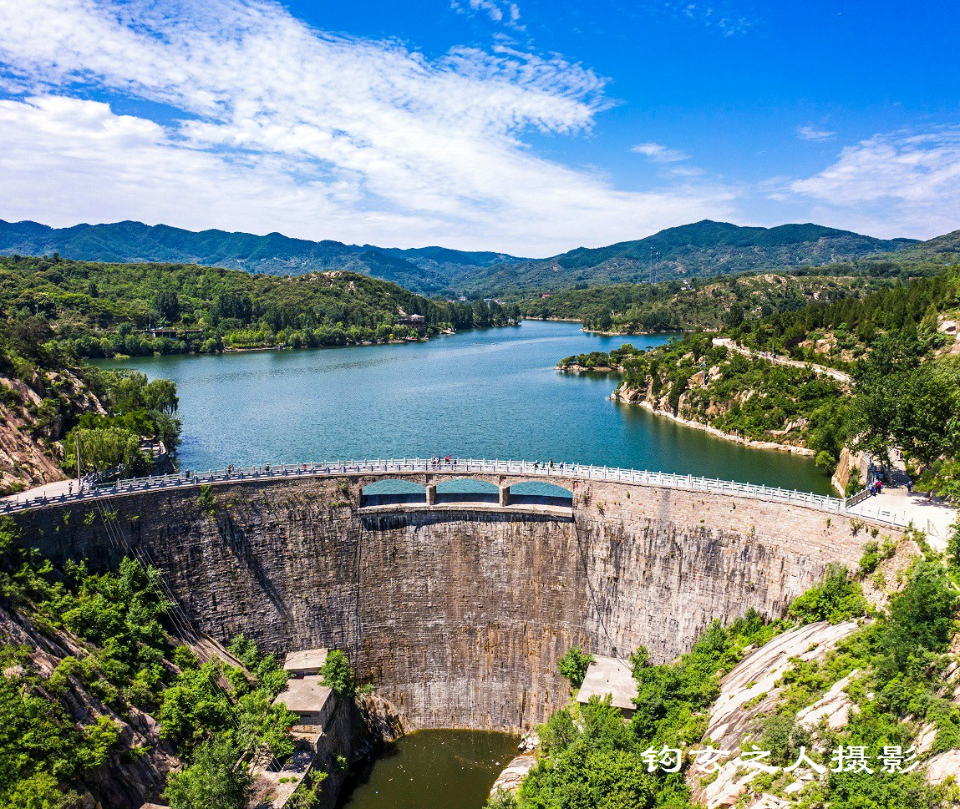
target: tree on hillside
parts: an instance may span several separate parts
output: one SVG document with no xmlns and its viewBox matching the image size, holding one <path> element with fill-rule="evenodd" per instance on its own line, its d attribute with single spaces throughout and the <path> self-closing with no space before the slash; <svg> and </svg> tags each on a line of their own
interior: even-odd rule
<svg viewBox="0 0 960 809">
<path fill-rule="evenodd" d="M 178 296 L 175 291 L 165 289 L 157 293 L 155 300 L 155 311 L 160 320 L 164 321 L 171 324 L 175 322 L 179 319 L 180 311 L 180 304 Z"/>
<path fill-rule="evenodd" d="M 228 742 L 211 742 L 202 744 L 197 748 L 193 764 L 171 777 L 164 795 L 172 809 L 244 809 L 251 790 L 251 776 L 244 765 L 237 766 L 238 751 Z"/>
</svg>

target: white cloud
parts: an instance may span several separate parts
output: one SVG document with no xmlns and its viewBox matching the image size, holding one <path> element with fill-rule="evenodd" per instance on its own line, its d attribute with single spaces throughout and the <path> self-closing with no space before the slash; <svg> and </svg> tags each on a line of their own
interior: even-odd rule
<svg viewBox="0 0 960 809">
<path fill-rule="evenodd" d="M 492 22 L 503 23 L 511 27 L 519 28 L 520 10 L 518 5 L 513 2 L 502 2 L 498 0 L 466 0 L 462 2 L 458 0 L 451 0 L 451 8 L 461 13 L 475 12 L 484 13 Z"/>
<path fill-rule="evenodd" d="M 257 0 L 0 0 L 0 63 L 7 66 L 7 87 L 29 94 L 0 103 L 1 218 L 34 218 L 54 224 L 134 218 L 192 228 L 218 227 L 403 246 L 439 242 L 465 248 L 491 248 L 535 255 L 552 254 L 577 243 L 596 245 L 638 236 L 683 221 L 732 215 L 732 192 L 721 187 L 687 183 L 659 192 L 619 192 L 597 174 L 570 169 L 531 155 L 521 140 L 526 129 L 576 134 L 591 129 L 596 113 L 606 107 L 602 78 L 558 57 L 544 58 L 499 46 L 489 51 L 461 48 L 434 62 L 396 43 L 335 36 L 309 28 L 272 1 Z M 105 95 L 162 103 L 176 111 L 180 121 L 121 115 L 89 97 Z"/>
<path fill-rule="evenodd" d="M 832 139 L 838 133 L 817 128 L 810 124 L 797 128 L 797 136 L 803 140 L 820 142 Z"/>
<path fill-rule="evenodd" d="M 646 5 L 661 14 L 688 20 L 704 27 L 716 30 L 725 37 L 743 35 L 758 25 L 755 15 L 742 7 L 742 3 L 734 3 L 729 0 L 714 0 L 714 2 L 690 2 L 690 0 L 661 0 L 656 4 L 648 2 Z"/>
<path fill-rule="evenodd" d="M 688 160 L 690 156 L 679 150 L 672 149 L 660 144 L 649 142 L 636 145 L 631 148 L 632 152 L 644 155 L 653 161 L 659 163 L 670 163 Z"/>
<path fill-rule="evenodd" d="M 793 193 L 818 200 L 822 214 L 847 223 L 846 227 L 859 227 L 888 235 L 909 235 L 928 238 L 960 227 L 960 146 L 960 129 L 945 129 L 934 133 L 878 135 L 842 149 L 837 161 L 813 177 L 792 182 L 788 187 Z"/>
</svg>

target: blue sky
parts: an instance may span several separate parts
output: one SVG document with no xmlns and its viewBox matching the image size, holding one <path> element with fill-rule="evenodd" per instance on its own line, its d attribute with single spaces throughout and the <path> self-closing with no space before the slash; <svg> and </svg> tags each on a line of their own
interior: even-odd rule
<svg viewBox="0 0 960 809">
<path fill-rule="evenodd" d="M 294 2 L 283 5 L 256 0 L 0 0 L 0 219 L 30 218 L 56 225 L 132 219 L 199 229 L 209 227 L 400 246 L 435 244 L 536 256 L 641 237 L 662 228 L 710 217 L 749 225 L 812 221 L 882 236 L 928 237 L 960 227 L 960 75 L 955 64 L 960 5 L 954 3 L 854 2 L 761 3 L 733 0 L 698 2 L 596 0 L 592 3 L 533 0 L 434 0 L 352 3 Z"/>
</svg>

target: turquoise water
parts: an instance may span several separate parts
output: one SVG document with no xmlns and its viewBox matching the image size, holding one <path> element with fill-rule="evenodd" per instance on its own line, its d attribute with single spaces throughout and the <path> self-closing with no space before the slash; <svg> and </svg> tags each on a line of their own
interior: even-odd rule
<svg viewBox="0 0 960 809">
<path fill-rule="evenodd" d="M 665 336 L 605 337 L 582 333 L 578 324 L 526 320 L 521 327 L 468 331 L 422 343 L 328 349 L 141 358 L 101 362 L 104 367 L 136 367 L 152 378 L 167 377 L 177 381 L 184 429 L 180 466 L 197 470 L 224 466 L 320 460 L 443 456 L 566 461 L 693 474 L 829 494 L 829 480 L 818 472 L 810 459 L 772 451 L 749 449 L 652 415 L 641 408 L 609 400 L 617 379 L 603 374 L 562 374 L 552 369 L 558 360 L 571 354 L 615 348 L 626 342 L 642 347 L 663 343 Z"/>
<path fill-rule="evenodd" d="M 343 809 L 480 809 L 484 804 L 491 788 L 501 771 L 517 753 L 517 738 L 503 733 L 455 730 L 424 730 L 400 739 L 373 762 L 354 774 L 345 787 L 339 806 Z"/>
</svg>

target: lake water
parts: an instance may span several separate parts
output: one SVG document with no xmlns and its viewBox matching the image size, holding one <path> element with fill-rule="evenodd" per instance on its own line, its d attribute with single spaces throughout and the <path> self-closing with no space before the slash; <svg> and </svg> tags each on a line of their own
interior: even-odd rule
<svg viewBox="0 0 960 809">
<path fill-rule="evenodd" d="M 177 382 L 184 427 L 180 458 L 182 468 L 198 470 L 236 465 L 324 460 L 442 456 L 565 461 L 700 475 L 829 494 L 829 480 L 816 469 L 811 459 L 780 452 L 745 448 L 608 398 L 617 385 L 615 377 L 601 374 L 563 374 L 552 369 L 560 358 L 579 353 L 617 348 L 626 341 L 643 348 L 665 342 L 666 336 L 610 337 L 586 334 L 574 323 L 525 321 L 520 327 L 467 331 L 422 343 L 339 348 L 140 358 L 99 362 L 104 367 L 136 367 L 152 378 L 167 377 Z"/>
<path fill-rule="evenodd" d="M 511 759 L 518 754 L 516 737 L 506 734 L 482 731 L 424 730 L 407 736 L 390 746 L 384 754 L 352 776 L 346 784 L 339 805 L 340 809 L 481 809 L 496 778 Z"/>
</svg>

